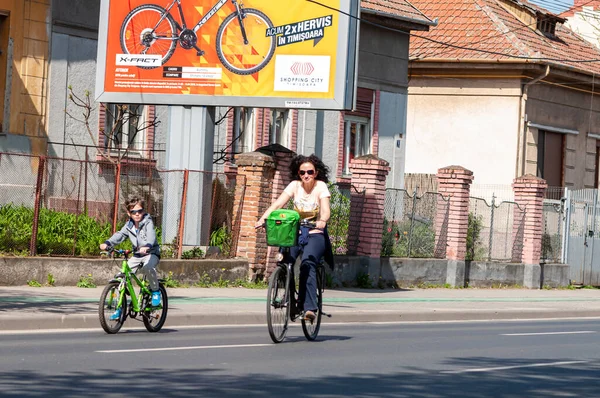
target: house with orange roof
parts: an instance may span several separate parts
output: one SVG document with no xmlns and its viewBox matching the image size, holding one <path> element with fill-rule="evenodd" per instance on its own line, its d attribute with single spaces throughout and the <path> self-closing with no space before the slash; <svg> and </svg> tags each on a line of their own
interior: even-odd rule
<svg viewBox="0 0 600 398">
<path fill-rule="evenodd" d="M 413 4 L 429 17 L 438 19 L 439 25 L 427 32 L 420 32 L 411 37 L 407 126 L 406 173 L 435 173 L 439 167 L 457 164 L 473 171 L 477 184 L 511 184 L 514 178 L 527 174 L 532 174 L 546 179 L 551 187 L 598 188 L 600 149 L 600 51 L 564 26 L 566 19 L 523 0 L 411 0 Z"/>
</svg>

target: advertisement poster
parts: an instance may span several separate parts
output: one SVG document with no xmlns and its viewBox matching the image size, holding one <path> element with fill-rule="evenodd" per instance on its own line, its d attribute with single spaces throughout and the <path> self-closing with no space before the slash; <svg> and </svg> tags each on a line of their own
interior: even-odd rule
<svg viewBox="0 0 600 398">
<path fill-rule="evenodd" d="M 101 20 L 101 43 L 98 60 L 99 64 L 100 99 L 123 102 L 148 102 L 170 104 L 278 106 L 297 107 L 334 108 L 342 109 L 348 93 L 347 80 L 348 68 L 352 71 L 355 60 L 348 57 L 349 38 L 352 24 L 349 17 L 337 10 L 349 10 L 350 6 L 345 0 L 321 0 L 320 4 L 294 0 L 246 0 L 242 3 L 234 0 L 103 0 L 103 10 L 108 12 Z"/>
</svg>

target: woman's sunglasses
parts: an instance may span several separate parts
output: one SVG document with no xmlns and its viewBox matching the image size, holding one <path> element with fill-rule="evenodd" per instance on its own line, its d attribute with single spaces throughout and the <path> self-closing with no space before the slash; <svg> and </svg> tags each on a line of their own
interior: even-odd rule
<svg viewBox="0 0 600 398">
<path fill-rule="evenodd" d="M 141 214 L 144 212 L 144 209 L 140 209 L 138 210 L 130 210 L 130 212 L 132 215 Z"/>
<path fill-rule="evenodd" d="M 313 175 L 315 174 L 315 170 L 299 170 L 299 175 L 303 176 L 304 174 Z"/>
</svg>

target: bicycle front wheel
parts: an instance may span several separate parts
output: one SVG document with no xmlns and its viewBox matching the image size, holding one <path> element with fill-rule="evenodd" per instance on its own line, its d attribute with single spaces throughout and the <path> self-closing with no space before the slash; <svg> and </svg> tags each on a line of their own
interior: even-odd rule
<svg viewBox="0 0 600 398">
<path fill-rule="evenodd" d="M 266 35 L 267 29 L 273 27 L 272 21 L 260 10 L 247 8 L 240 11 L 242 15 L 240 19 L 238 12 L 233 13 L 226 17 L 218 30 L 216 40 L 216 51 L 221 62 L 229 71 L 241 75 L 247 75 L 255 73 L 264 68 L 272 58 L 275 51 L 275 37 Z M 243 31 L 247 37 L 245 41 Z"/>
<path fill-rule="evenodd" d="M 323 266 L 318 266 L 316 271 L 317 287 L 317 302 L 318 308 L 316 314 L 316 318 L 312 321 L 307 320 L 303 318 L 301 322 L 304 335 L 309 341 L 313 341 L 317 338 L 319 331 L 321 322 L 322 314 L 322 296 L 324 284 L 325 271 Z"/>
<path fill-rule="evenodd" d="M 269 334 L 274 343 L 278 343 L 282 342 L 287 331 L 290 307 L 289 293 L 287 279 L 287 270 L 278 266 L 272 274 L 269 282 L 267 308 L 267 318 Z"/>
<path fill-rule="evenodd" d="M 151 69 L 158 67 L 168 61 L 175 51 L 178 39 L 176 24 L 171 15 L 163 8 L 156 5 L 147 4 L 136 7 L 126 16 L 121 27 L 120 38 L 121 48 L 125 54 L 161 55 L 161 65 L 139 66 L 140 68 Z"/>
<path fill-rule="evenodd" d="M 120 292 L 119 290 L 120 282 L 114 281 L 116 282 L 111 282 L 104 288 L 100 298 L 99 307 L 99 317 L 100 323 L 105 332 L 109 334 L 115 334 L 120 330 L 126 318 L 127 312 L 127 304 L 125 299 L 124 299 L 120 308 L 120 314 L 119 311 L 118 304 L 120 297 Z"/>
<path fill-rule="evenodd" d="M 158 332 L 163 326 L 165 322 L 167 317 L 168 307 L 168 298 L 166 290 L 164 286 L 160 283 L 159 288 L 162 298 L 162 302 L 160 306 L 156 307 L 150 306 L 150 298 L 144 301 L 149 304 L 144 310 L 143 317 L 143 321 L 146 328 L 149 332 Z"/>
</svg>

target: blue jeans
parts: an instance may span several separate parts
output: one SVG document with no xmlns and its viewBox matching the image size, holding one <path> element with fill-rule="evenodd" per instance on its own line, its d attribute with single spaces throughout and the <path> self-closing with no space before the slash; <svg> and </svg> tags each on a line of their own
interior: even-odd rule
<svg viewBox="0 0 600 398">
<path fill-rule="evenodd" d="M 302 255 L 299 280 L 299 290 L 298 309 L 307 311 L 309 310 L 314 312 L 318 309 L 317 296 L 317 287 L 316 270 L 325 252 L 325 237 L 323 233 L 316 233 L 308 235 L 308 243 L 304 246 L 298 246 L 290 249 L 291 262 L 294 263 L 300 254 Z"/>
</svg>

